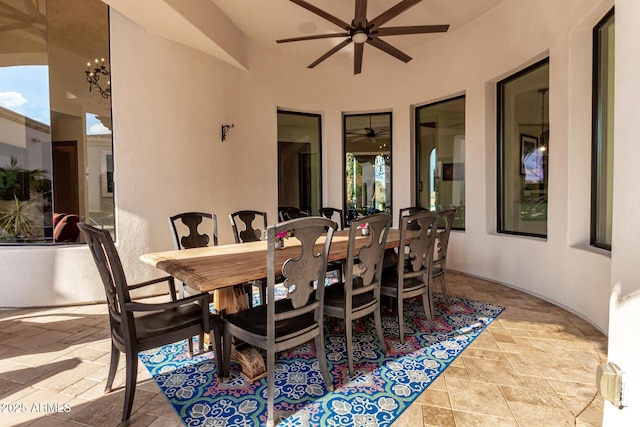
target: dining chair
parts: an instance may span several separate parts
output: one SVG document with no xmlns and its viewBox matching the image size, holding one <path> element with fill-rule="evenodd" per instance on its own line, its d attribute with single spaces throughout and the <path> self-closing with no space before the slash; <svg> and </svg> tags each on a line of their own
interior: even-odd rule
<svg viewBox="0 0 640 427">
<path fill-rule="evenodd" d="M 253 210 L 242 210 L 230 214 L 229 217 L 232 227 L 235 240 L 236 243 L 242 243 L 263 240 L 263 234 L 267 227 L 267 213 Z"/>
<path fill-rule="evenodd" d="M 217 343 L 215 356 L 218 367 L 218 376 L 222 371 L 219 357 L 221 344 L 220 332 L 209 312 L 209 296 L 206 292 L 181 299 L 176 299 L 176 290 L 173 277 L 168 276 L 132 285 L 128 284 L 117 250 L 109 232 L 81 222 L 78 226 L 84 236 L 96 265 L 104 286 L 108 307 L 111 341 L 111 357 L 105 392 L 110 392 L 116 373 L 121 352 L 125 354 L 126 365 L 124 403 L 121 423 L 126 424 L 131 414 L 137 379 L 138 357 L 139 352 L 187 339 L 190 354 L 194 354 L 192 337 L 204 333 L 209 333 L 213 343 Z M 130 291 L 163 282 L 167 282 L 171 301 L 163 303 L 148 303 L 131 300 Z"/>
<path fill-rule="evenodd" d="M 236 244 L 237 243 L 245 243 L 263 240 L 264 233 L 267 229 L 267 212 L 252 210 L 240 210 L 229 215 Z M 257 287 L 260 294 L 260 303 L 262 304 L 265 299 L 266 285 L 263 280 L 256 280 L 247 285 Z M 248 292 L 249 306 L 253 306 L 252 292 Z"/>
<path fill-rule="evenodd" d="M 310 216 L 310 212 L 306 210 L 294 207 L 286 207 L 288 208 L 279 209 L 278 216 L 279 214 L 279 220 L 282 222 L 298 218 L 306 217 Z"/>
<path fill-rule="evenodd" d="M 401 228 L 402 223 L 402 219 L 404 216 L 412 214 L 418 212 L 428 211 L 428 209 L 420 206 L 410 206 L 412 207 L 407 207 L 399 209 L 398 222 L 398 228 Z M 412 227 L 417 227 L 417 225 L 412 225 Z"/>
<path fill-rule="evenodd" d="M 345 223 L 343 211 L 344 210 L 330 207 L 326 207 L 319 210 L 319 215 L 333 220 L 339 225 L 339 230 L 343 230 L 345 227 Z"/>
<path fill-rule="evenodd" d="M 445 304 L 449 304 L 449 298 L 446 287 L 446 266 L 449 238 L 456 213 L 456 208 L 450 208 L 439 213 L 439 219 L 444 221 L 444 229 L 440 230 L 436 241 L 436 247 L 434 250 L 434 258 L 432 270 L 432 279 L 438 279 L 440 282 L 442 292 Z"/>
<path fill-rule="evenodd" d="M 380 345 L 386 353 L 386 349 L 381 321 L 380 304 L 380 286 L 385 246 L 392 219 L 392 215 L 380 213 L 371 215 L 359 220 L 352 221 L 349 234 L 345 273 L 344 281 L 328 286 L 325 290 L 324 308 L 326 316 L 344 319 L 344 324 L 349 374 L 352 378 L 354 373 L 353 364 L 354 356 L 352 322 L 373 313 L 375 325 Z M 366 245 L 356 252 L 355 246 L 356 238 L 367 239 Z M 368 224 L 369 234 L 365 238 L 361 235 L 359 226 Z"/>
<path fill-rule="evenodd" d="M 172 232 L 174 247 L 179 250 L 218 245 L 218 241 L 217 218 L 215 214 L 200 212 L 183 212 L 167 218 Z M 184 284 L 178 281 L 178 289 L 180 298 L 184 297 Z"/>
<path fill-rule="evenodd" d="M 428 321 L 433 322 L 432 297 L 430 291 L 430 286 L 432 274 L 434 244 L 437 234 L 437 224 L 439 215 L 431 211 L 422 211 L 403 216 L 400 229 L 400 244 L 398 250 L 399 254 L 407 254 L 406 258 L 399 257 L 395 269 L 387 269 L 382 276 L 381 294 L 397 299 L 397 306 L 400 342 L 404 342 L 404 300 L 422 295 L 424 311 Z"/>
<path fill-rule="evenodd" d="M 172 216 L 167 219 L 169 223 L 175 248 L 180 250 L 210 246 L 218 246 L 217 216 L 215 214 L 202 212 L 184 212 Z M 183 298 L 185 294 L 185 287 L 182 281 L 176 281 L 178 289 L 178 297 Z M 204 350 L 204 336 L 200 334 L 199 339 L 200 351 Z M 210 294 L 210 302 L 213 302 L 213 294 Z"/>
<path fill-rule="evenodd" d="M 317 358 L 326 387 L 330 392 L 333 388 L 327 365 L 323 328 L 324 282 L 330 244 L 337 224 L 329 219 L 316 217 L 296 219 L 270 226 L 267 230 L 267 300 L 265 304 L 243 311 L 225 316 L 223 320 L 224 329 L 224 377 L 229 378 L 230 361 L 226 357 L 231 355 L 232 337 L 236 337 L 246 343 L 265 350 L 267 359 L 267 426 L 274 426 L 275 364 L 277 352 L 292 348 L 314 339 Z M 300 240 L 300 245 L 289 245 L 283 250 L 275 249 L 275 241 L 277 233 L 292 231 L 294 238 Z M 286 298 L 275 300 L 276 263 L 282 266 L 283 284 L 286 290 Z M 322 244 L 321 249 L 316 248 L 316 243 Z"/>
<path fill-rule="evenodd" d="M 182 249 L 210 246 L 218 246 L 217 216 L 211 213 L 197 212 L 184 212 L 169 217 L 169 221 L 173 234 L 172 233 L 175 249 Z M 201 224 L 205 226 L 204 230 L 200 228 Z"/>
</svg>

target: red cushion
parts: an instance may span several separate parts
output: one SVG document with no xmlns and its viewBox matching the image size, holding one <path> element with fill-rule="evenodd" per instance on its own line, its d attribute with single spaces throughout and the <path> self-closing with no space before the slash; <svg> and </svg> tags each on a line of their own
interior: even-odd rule
<svg viewBox="0 0 640 427">
<path fill-rule="evenodd" d="M 79 222 L 79 216 L 75 214 L 54 214 L 54 242 L 75 242 L 79 235 L 79 229 L 76 224 Z"/>
</svg>

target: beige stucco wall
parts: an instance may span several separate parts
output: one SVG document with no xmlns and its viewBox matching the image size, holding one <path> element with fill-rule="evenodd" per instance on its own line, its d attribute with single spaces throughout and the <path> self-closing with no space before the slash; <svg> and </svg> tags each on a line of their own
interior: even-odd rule
<svg viewBox="0 0 640 427">
<path fill-rule="evenodd" d="M 473 23 L 431 43 L 406 51 L 415 59 L 407 64 L 373 51 L 366 51 L 362 75 L 353 76 L 351 60 L 328 60 L 311 71 L 305 66 L 315 58 L 295 58 L 249 43 L 247 72 L 192 49 L 150 34 L 114 10 L 111 15 L 112 35 L 113 119 L 118 246 L 131 282 L 161 274 L 138 260 L 140 254 L 172 248 L 166 217 L 185 210 L 208 210 L 218 214 L 221 244 L 233 241 L 227 215 L 235 210 L 255 208 L 268 211 L 270 222 L 276 221 L 277 197 L 277 108 L 323 114 L 323 182 L 325 205 L 342 205 L 342 112 L 393 111 L 393 207 L 412 205 L 412 106 L 466 93 L 466 231 L 452 235 L 450 268 L 505 283 L 543 297 L 576 312 L 606 332 L 608 326 L 610 257 L 589 247 L 589 186 L 591 29 L 613 4 L 610 0 L 520 1 L 506 0 Z M 495 232 L 495 82 L 549 54 L 551 59 L 550 90 L 551 144 L 548 240 L 500 235 Z M 50 305 L 103 299 L 103 294 L 87 248 L 30 248 L 0 248 L 0 306 Z M 220 141 L 220 125 L 234 123 L 224 143 Z"/>
<path fill-rule="evenodd" d="M 638 243 L 640 239 L 640 223 L 637 216 L 640 211 L 640 199 L 636 188 L 640 178 L 638 163 L 640 156 L 640 147 L 637 136 L 640 131 L 640 111 L 637 106 L 640 95 L 638 80 L 640 40 L 638 36 L 638 23 L 640 19 L 640 3 L 635 0 L 616 0 L 616 7 L 615 107 L 614 180 L 614 208 L 612 246 L 612 285 L 610 303 L 610 312 L 608 360 L 616 364 L 624 371 L 625 391 L 628 406 L 621 410 L 610 404 L 605 405 L 603 426 L 624 426 L 637 425 L 640 414 L 640 396 L 638 389 L 640 382 L 640 351 L 638 327 L 640 320 L 640 265 L 638 261 Z"/>
</svg>

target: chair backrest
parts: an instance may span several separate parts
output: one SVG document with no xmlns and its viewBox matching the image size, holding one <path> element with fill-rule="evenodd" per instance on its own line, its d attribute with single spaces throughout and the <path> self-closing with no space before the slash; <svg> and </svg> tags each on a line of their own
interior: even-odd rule
<svg viewBox="0 0 640 427">
<path fill-rule="evenodd" d="M 346 302 L 351 305 L 351 296 L 372 291 L 376 292 L 375 299 L 379 298 L 379 285 L 382 271 L 385 248 L 389 230 L 392 222 L 392 215 L 384 213 L 378 213 L 351 222 L 346 263 L 345 278 Z M 361 233 L 360 227 L 366 223 L 369 230 L 368 243 L 356 253 L 355 244 L 356 239 Z M 355 277 L 359 278 L 358 288 L 353 290 L 353 282 Z"/>
<path fill-rule="evenodd" d="M 270 226 L 267 231 L 267 322 L 268 328 L 275 328 L 275 322 L 294 318 L 313 311 L 316 323 L 322 324 L 324 292 L 324 284 L 329 250 L 334 231 L 337 229 L 337 224 L 329 219 L 317 217 L 306 217 L 292 220 Z M 275 312 L 275 294 L 274 290 L 276 279 L 275 268 L 276 262 L 282 263 L 283 284 L 287 292 L 287 296 L 291 304 L 288 310 Z M 297 239 L 301 245 L 287 245 L 287 258 L 283 260 L 283 251 L 275 249 L 276 234 L 289 231 L 294 235 L 290 239 Z M 319 250 L 316 244 L 321 245 Z"/>
<path fill-rule="evenodd" d="M 344 217 L 343 210 L 329 207 L 320 208 L 319 212 L 320 216 L 327 217 L 325 218 L 331 219 L 337 222 L 340 230 L 344 229 Z M 337 218 L 340 221 L 336 221 Z"/>
<path fill-rule="evenodd" d="M 407 261 L 405 263 L 405 268 L 398 267 L 398 280 L 400 285 L 404 278 L 413 278 L 428 273 L 427 277 L 431 278 L 431 269 L 433 265 L 433 258 L 434 244 L 437 237 L 437 223 L 440 215 L 427 209 L 410 215 L 406 215 L 402 218 L 400 239 L 399 254 L 408 253 Z M 406 247 L 409 251 L 404 251 Z"/>
<path fill-rule="evenodd" d="M 242 243 L 263 240 L 263 234 L 266 229 L 267 231 L 267 213 L 253 210 L 240 210 L 229 215 L 236 243 Z M 262 223 L 255 221 L 260 218 L 262 219 Z"/>
<path fill-rule="evenodd" d="M 398 228 L 401 228 L 402 224 L 402 220 L 404 216 L 413 214 L 417 212 L 429 211 L 428 210 L 428 209 L 418 206 L 410 206 L 412 207 L 408 207 L 399 209 L 398 224 Z M 415 224 L 411 226 L 415 227 Z M 415 229 L 417 228 L 412 228 Z"/>
<path fill-rule="evenodd" d="M 439 218 L 444 218 L 444 229 L 438 233 L 437 246 L 437 250 L 435 250 L 434 259 L 434 263 L 439 264 L 443 266 L 443 269 L 446 261 L 449 238 L 452 227 L 453 222 L 455 218 L 456 213 L 456 209 L 452 208 L 443 211 L 439 213 Z"/>
<path fill-rule="evenodd" d="M 286 207 L 288 208 L 283 208 L 279 210 L 279 221 L 288 221 L 293 219 L 306 217 L 310 216 L 310 212 L 299 208 L 291 207 Z"/>
<path fill-rule="evenodd" d="M 96 265 L 104 287 L 107 301 L 112 336 L 117 340 L 119 345 L 123 347 L 135 339 L 135 326 L 132 313 L 124 310 L 124 305 L 132 301 L 129 293 L 125 274 L 116 248 L 109 232 L 105 230 L 100 230 L 90 225 L 81 222 L 77 224 L 86 241 Z"/>
<path fill-rule="evenodd" d="M 217 247 L 218 243 L 217 218 L 215 214 L 199 212 L 185 212 L 169 217 L 168 220 L 173 233 L 172 233 L 175 249 L 184 249 L 208 246 L 212 244 Z M 199 226 L 204 222 L 207 227 L 203 230 L 199 230 Z"/>
</svg>

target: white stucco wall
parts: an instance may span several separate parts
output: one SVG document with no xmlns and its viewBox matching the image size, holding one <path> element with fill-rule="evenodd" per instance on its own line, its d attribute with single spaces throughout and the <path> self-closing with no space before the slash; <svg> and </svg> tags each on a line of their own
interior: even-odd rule
<svg viewBox="0 0 640 427">
<path fill-rule="evenodd" d="M 614 249 L 612 256 L 612 286 L 610 302 L 610 312 L 608 360 L 616 364 L 624 371 L 625 391 L 628 406 L 623 409 L 619 409 L 606 402 L 603 426 L 626 426 L 637 425 L 640 418 L 640 351 L 638 327 L 640 320 L 640 265 L 638 261 L 638 243 L 640 239 L 640 223 L 637 216 L 640 211 L 640 198 L 635 187 L 640 180 L 640 169 L 637 164 L 640 157 L 640 146 L 637 135 L 640 131 L 640 110 L 637 105 L 640 94 L 640 82 L 637 77 L 640 66 L 638 24 L 640 20 L 640 3 L 635 0 L 616 0 L 616 11 L 615 101 L 614 184 L 614 208 L 612 245 Z"/>
<path fill-rule="evenodd" d="M 312 70 L 305 68 L 315 58 L 296 58 L 250 43 L 248 47 L 248 71 L 242 71 L 191 48 L 151 35 L 116 11 L 111 12 L 112 40 L 113 123 L 118 246 L 131 282 L 161 274 L 138 260 L 140 254 L 172 248 L 166 217 L 184 210 L 208 210 L 218 214 L 221 244 L 233 241 L 227 215 L 235 210 L 254 208 L 268 211 L 270 222 L 276 221 L 277 199 L 276 108 L 322 113 L 323 117 L 323 173 L 324 203 L 329 206 L 342 206 L 342 112 L 393 111 L 393 210 L 412 204 L 412 106 L 466 93 L 466 231 L 452 234 L 450 268 L 510 285 L 545 298 L 574 311 L 605 332 L 608 327 L 611 262 L 607 253 L 589 248 L 591 29 L 613 4 L 610 0 L 519 1 L 506 0 L 470 25 L 430 43 L 407 51 L 414 59 L 406 65 L 389 56 L 365 49 L 363 73 L 353 77 L 351 59 L 331 58 Z M 549 54 L 551 138 L 548 240 L 496 234 L 496 202 L 495 82 Z M 86 247 L 68 248 L 0 248 L 0 280 L 14 286 L 0 286 L 0 306 L 48 305 L 102 299 L 102 289 Z M 220 141 L 220 125 L 234 123 L 224 143 Z"/>
</svg>

